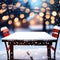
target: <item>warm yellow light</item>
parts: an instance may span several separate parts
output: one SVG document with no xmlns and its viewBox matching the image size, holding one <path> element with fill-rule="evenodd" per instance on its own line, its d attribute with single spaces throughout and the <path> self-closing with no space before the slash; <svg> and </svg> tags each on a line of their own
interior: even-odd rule
<svg viewBox="0 0 60 60">
<path fill-rule="evenodd" d="M 12 24 L 12 20 L 9 20 L 8 23 L 10 26 Z"/>
<path fill-rule="evenodd" d="M 54 24 L 55 22 L 55 20 L 53 20 L 52 19 L 51 24 Z"/>
<path fill-rule="evenodd" d="M 21 22 L 19 21 L 15 23 L 14 22 L 14 26 L 18 28 L 21 27 Z"/>
<path fill-rule="evenodd" d="M 51 16 L 51 20 L 55 20 L 55 17 L 53 16 Z"/>
<path fill-rule="evenodd" d="M 57 14 L 56 10 L 55 12 L 54 10 L 52 13 L 53 16 L 56 16 Z"/>
<path fill-rule="evenodd" d="M 28 8 L 26 8 L 25 12 L 28 13 L 30 12 L 30 9 Z"/>
<path fill-rule="evenodd" d="M 34 12 L 32 12 L 31 11 L 30 16 L 34 16 Z"/>
<path fill-rule="evenodd" d="M 47 3 L 43 3 L 42 5 L 43 7 L 47 7 Z"/>
<path fill-rule="evenodd" d="M 17 16 L 14 20 L 14 22 L 18 22 L 19 20 L 19 18 Z"/>
<path fill-rule="evenodd" d="M 6 12 L 7 9 L 0 9 L 0 14 L 4 14 L 2 13 Z"/>
<path fill-rule="evenodd" d="M 7 15 L 5 16 L 4 17 L 3 15 L 2 20 L 8 20 L 9 18 L 9 16 Z"/>
<path fill-rule="evenodd" d="M 41 12 L 45 12 L 45 8 L 41 8 L 41 10 L 40 8 Z"/>
<path fill-rule="evenodd" d="M 22 23 L 26 23 L 27 22 L 25 18 L 24 20 L 23 18 Z"/>
<path fill-rule="evenodd" d="M 49 19 L 50 18 L 50 14 L 46 14 L 45 18 L 46 16 L 46 19 Z"/>
<path fill-rule="evenodd" d="M 21 11 L 24 11 L 25 9 L 24 5 L 23 7 L 22 5 L 20 8 Z"/>
<path fill-rule="evenodd" d="M 30 23 L 30 25 L 35 25 L 35 21 L 33 20 L 31 20 Z"/>
<path fill-rule="evenodd" d="M 24 14 L 20 14 L 20 18 L 24 18 L 25 17 Z"/>
<path fill-rule="evenodd" d="M 39 17 L 41 18 L 38 20 L 43 21 L 43 17 Z"/>
<path fill-rule="evenodd" d="M 46 7 L 46 11 L 50 11 L 50 7 Z"/>
<path fill-rule="evenodd" d="M 42 17 L 45 15 L 43 14 L 45 13 L 41 12 L 38 14 Z"/>
<path fill-rule="evenodd" d="M 14 14 L 10 14 L 10 18 L 14 18 Z"/>
<path fill-rule="evenodd" d="M 50 0 L 50 4 L 54 4 L 56 2 L 54 0 Z"/>
<path fill-rule="evenodd" d="M 59 4 L 60 4 L 60 0 L 59 0 Z"/>
<path fill-rule="evenodd" d="M 45 24 L 48 25 L 49 25 L 49 21 L 46 21 Z"/>
<path fill-rule="evenodd" d="M 17 2 L 16 5 L 17 8 L 21 6 L 21 3 L 19 2 Z"/>
<path fill-rule="evenodd" d="M 58 13 L 59 18 L 60 17 L 60 13 Z"/>
<path fill-rule="evenodd" d="M 27 4 L 28 0 L 23 0 L 25 4 L 26 2 Z"/>
</svg>

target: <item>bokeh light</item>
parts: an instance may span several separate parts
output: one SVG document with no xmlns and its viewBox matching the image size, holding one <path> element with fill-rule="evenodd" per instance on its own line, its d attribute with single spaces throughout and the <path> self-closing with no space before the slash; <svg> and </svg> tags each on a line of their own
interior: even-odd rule
<svg viewBox="0 0 60 60">
<path fill-rule="evenodd" d="M 21 26 L 21 22 L 19 20 L 18 22 L 14 22 L 14 25 L 16 28 L 20 28 Z"/>
<path fill-rule="evenodd" d="M 54 4 L 56 2 L 54 0 L 50 0 L 50 4 Z"/>
<path fill-rule="evenodd" d="M 3 22 L 4 20 L 8 20 L 9 18 L 9 16 L 7 15 L 5 16 L 2 17 Z"/>
<path fill-rule="evenodd" d="M 51 20 L 51 24 L 54 24 L 55 22 L 55 20 Z"/>
<path fill-rule="evenodd" d="M 31 12 L 29 16 L 34 16 L 34 12 Z"/>
<path fill-rule="evenodd" d="M 20 14 L 20 17 L 21 19 L 25 17 L 25 15 L 24 14 Z"/>
<path fill-rule="evenodd" d="M 47 3 L 43 3 L 42 6 L 46 8 L 47 7 Z"/>
<path fill-rule="evenodd" d="M 41 12 L 45 12 L 45 8 L 41 8 L 41 10 L 40 8 Z"/>
<path fill-rule="evenodd" d="M 46 16 L 46 19 L 49 19 L 50 18 L 50 14 L 46 14 L 45 18 Z"/>
<path fill-rule="evenodd" d="M 19 2 L 17 2 L 16 5 L 17 8 L 21 6 L 21 3 Z"/>
<path fill-rule="evenodd" d="M 7 9 L 0 9 L 0 14 L 4 14 L 2 13 L 6 12 Z"/>
<path fill-rule="evenodd" d="M 10 26 L 12 24 L 12 20 L 9 20 L 8 23 Z"/>
<path fill-rule="evenodd" d="M 54 10 L 52 13 L 53 16 L 56 16 L 57 14 L 56 10 L 55 12 Z"/>
<path fill-rule="evenodd" d="M 30 9 L 28 8 L 26 8 L 25 12 L 28 13 L 30 12 Z"/>
<path fill-rule="evenodd" d="M 55 20 L 55 17 L 53 16 L 51 16 L 51 20 Z"/>
<path fill-rule="evenodd" d="M 20 11 L 24 11 L 25 9 L 24 5 L 23 7 L 22 5 L 20 8 Z"/>
<path fill-rule="evenodd" d="M 30 25 L 35 25 L 35 21 L 34 20 L 30 20 Z"/>
<path fill-rule="evenodd" d="M 41 12 L 38 14 L 42 17 L 45 15 L 43 14 L 45 13 Z"/>
<path fill-rule="evenodd" d="M 24 20 L 23 18 L 22 23 L 26 23 L 27 22 L 25 18 Z"/>
<path fill-rule="evenodd" d="M 11 19 L 14 18 L 14 14 L 10 14 L 10 17 Z"/>
<path fill-rule="evenodd" d="M 45 24 L 48 25 L 49 25 L 49 21 L 46 21 Z"/>
<path fill-rule="evenodd" d="M 2 5 L 2 9 L 5 9 L 7 6 L 4 2 Z"/>
<path fill-rule="evenodd" d="M 17 16 L 14 20 L 14 22 L 18 22 L 19 20 L 19 18 Z"/>
</svg>

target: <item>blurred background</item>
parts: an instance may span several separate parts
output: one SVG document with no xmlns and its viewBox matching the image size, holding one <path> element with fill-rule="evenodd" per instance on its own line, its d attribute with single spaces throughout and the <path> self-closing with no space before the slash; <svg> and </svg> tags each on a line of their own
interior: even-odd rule
<svg viewBox="0 0 60 60">
<path fill-rule="evenodd" d="M 10 33 L 13 33 L 17 31 L 28 31 L 26 32 L 31 31 L 44 31 L 48 32 L 48 33 L 52 31 L 53 27 L 56 25 L 60 26 L 60 0 L 0 0 L 0 28 L 6 26 L 9 28 Z M 46 49 L 43 48 L 38 46 L 37 47 L 35 46 L 30 47 L 32 46 L 27 47 L 29 46 L 25 47 L 27 46 L 22 46 L 18 47 L 13 48 L 16 50 L 14 50 L 15 52 L 15 56 L 14 54 L 15 58 L 25 58 L 25 59 L 30 57 L 26 54 L 26 51 L 28 51 L 32 56 L 35 60 L 40 60 L 44 59 L 45 60 L 46 56 Z M 7 59 L 6 54 L 6 50 L 4 44 L 5 43 L 2 43 L 1 37 L 2 39 L 1 30 L 0 32 L 0 60 L 6 60 Z M 60 41 L 58 42 L 57 51 L 57 55 L 56 53 L 57 60 L 60 60 Z M 21 51 L 20 53 L 18 52 Z M 58 38 L 60 39 L 60 37 Z M 30 49 L 32 50 L 29 50 Z"/>
<path fill-rule="evenodd" d="M 14 31 L 16 29 L 20 29 L 20 28 L 33 30 L 46 31 L 51 31 L 53 29 L 54 25 L 60 25 L 60 0 L 0 0 L 0 28 L 4 26 L 7 26 L 8 28 L 13 30 Z"/>
</svg>

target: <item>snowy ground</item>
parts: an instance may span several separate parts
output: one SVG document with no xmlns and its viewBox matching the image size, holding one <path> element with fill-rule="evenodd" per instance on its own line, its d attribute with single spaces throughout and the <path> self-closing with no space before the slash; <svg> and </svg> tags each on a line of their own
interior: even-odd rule
<svg viewBox="0 0 60 60">
<path fill-rule="evenodd" d="M 47 49 L 46 49 L 46 46 L 14 46 L 14 58 L 16 58 L 17 59 L 18 58 L 18 59 L 26 59 L 27 60 L 27 59 L 30 59 L 30 57 L 27 55 L 27 52 L 29 52 L 31 57 L 32 56 L 34 60 L 47 60 Z M 6 50 L 5 50 L 5 46 L 4 43 L 2 42 L 2 40 L 1 40 L 1 36 L 0 36 L 0 60 L 6 60 L 7 59 L 7 56 L 6 56 Z M 58 45 L 57 45 L 56 60 L 60 60 L 60 41 L 58 41 Z M 53 58 L 53 51 L 52 51 L 52 54 L 51 54 Z M 22 29 L 20 30 L 19 31 L 22 31 Z M 28 30 L 25 30 L 25 31 L 28 31 Z M 60 40 L 60 37 L 59 37 L 59 40 Z M 16 31 L 18 31 L 18 29 Z M 24 31 L 24 30 L 23 31 Z"/>
</svg>

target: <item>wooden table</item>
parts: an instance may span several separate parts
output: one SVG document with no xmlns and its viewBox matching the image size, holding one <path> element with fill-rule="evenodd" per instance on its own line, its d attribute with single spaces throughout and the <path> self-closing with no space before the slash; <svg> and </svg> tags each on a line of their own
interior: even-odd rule
<svg viewBox="0 0 60 60">
<path fill-rule="evenodd" d="M 14 53 L 13 55 L 14 48 L 13 50 L 14 45 L 32 45 L 39 46 L 37 45 L 47 46 L 47 52 L 48 60 L 51 60 L 51 52 L 50 47 L 52 44 L 52 43 L 57 41 L 58 40 L 47 33 L 45 32 L 16 32 L 6 37 L 2 38 L 2 42 L 4 42 L 6 47 L 7 55 L 8 56 L 7 59 L 9 60 L 9 54 L 7 48 L 7 42 L 10 46 L 10 60 L 14 60 Z"/>
</svg>

